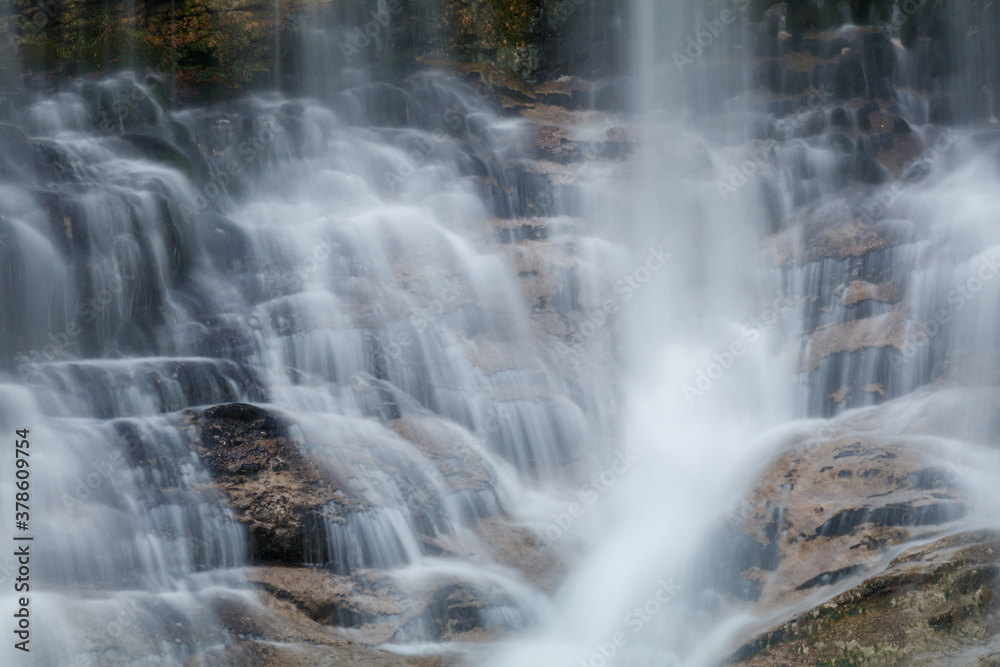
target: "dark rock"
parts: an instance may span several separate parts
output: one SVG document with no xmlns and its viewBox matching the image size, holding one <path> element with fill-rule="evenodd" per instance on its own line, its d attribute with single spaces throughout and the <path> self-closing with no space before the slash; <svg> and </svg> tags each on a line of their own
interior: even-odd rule
<svg viewBox="0 0 1000 667">
<path fill-rule="evenodd" d="M 841 161 L 841 172 L 844 178 L 848 180 L 868 184 L 878 184 L 883 182 L 888 179 L 886 173 L 883 169 L 871 156 L 860 153 L 849 156 L 847 156 Z"/>
<path fill-rule="evenodd" d="M 841 107 L 836 107 L 830 113 L 830 123 L 832 127 L 842 128 L 846 129 L 852 127 L 853 123 L 851 118 L 845 109 Z"/>
<path fill-rule="evenodd" d="M 886 82 L 892 79 L 895 73 L 896 61 L 895 48 L 885 30 L 863 33 L 861 40 L 861 50 L 865 74 L 869 86 L 868 97 L 884 97 L 889 88 Z"/>
<path fill-rule="evenodd" d="M 217 406 L 204 411 L 196 421 L 202 435 L 195 445 L 197 454 L 211 474 L 216 485 L 236 514 L 236 520 L 245 525 L 251 539 L 253 560 L 300 564 L 306 561 L 304 545 L 307 540 L 306 531 L 317 527 L 317 517 L 329 503 L 344 499 L 332 482 L 335 477 L 331 471 L 323 471 L 302 456 L 298 447 L 288 436 L 288 424 L 278 416 L 258 406 L 237 403 Z"/>
<path fill-rule="evenodd" d="M 934 124 L 947 125 L 952 123 L 954 119 L 954 111 L 952 99 L 947 93 L 935 93 L 930 98 L 928 105 L 930 122 Z"/>
<path fill-rule="evenodd" d="M 779 35 L 780 19 L 777 15 L 767 17 L 763 20 L 757 30 L 755 44 L 755 51 L 757 56 L 762 57 L 777 57 L 780 53 Z"/>
<path fill-rule="evenodd" d="M 843 579 L 848 578 L 866 570 L 865 566 L 861 565 L 854 565 L 822 573 L 797 586 L 795 590 L 805 590 L 817 587 L 832 585 Z"/>
<path fill-rule="evenodd" d="M 896 503 L 873 509 L 864 508 L 843 510 L 816 529 L 815 533 L 810 539 L 817 537 L 835 537 L 852 534 L 857 527 L 865 523 L 870 523 L 878 527 L 893 526 L 912 527 L 917 526 L 936 525 L 958 519 L 966 514 L 966 507 L 959 503 L 935 503 L 917 506 L 907 503 Z"/>
<path fill-rule="evenodd" d="M 837 64 L 833 82 L 833 94 L 837 99 L 846 100 L 866 94 L 867 88 L 863 63 L 861 57 L 855 53 L 848 53 L 843 55 Z"/>
<path fill-rule="evenodd" d="M 779 62 L 775 60 L 766 60 L 758 65 L 757 69 L 756 78 L 761 86 L 775 93 L 780 93 L 782 90 L 782 70 Z"/>
<path fill-rule="evenodd" d="M 17 126 L 5 123 L 0 123 L 0 176 L 16 180 L 24 178 L 26 170 L 30 170 L 30 166 L 33 162 L 34 154 L 31 144 L 24 132 Z"/>
<path fill-rule="evenodd" d="M 806 72 L 799 72 L 786 70 L 783 74 L 783 82 L 780 90 L 785 94 L 794 96 L 802 94 L 810 85 L 810 74 Z"/>
<path fill-rule="evenodd" d="M 856 110 L 856 114 L 857 118 L 865 117 L 871 113 L 880 111 L 880 106 L 877 102 L 873 101 L 868 101 Z"/>
</svg>

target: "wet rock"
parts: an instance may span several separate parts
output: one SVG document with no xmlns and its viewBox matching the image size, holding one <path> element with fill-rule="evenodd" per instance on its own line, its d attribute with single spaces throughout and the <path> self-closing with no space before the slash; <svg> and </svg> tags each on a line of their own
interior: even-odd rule
<svg viewBox="0 0 1000 667">
<path fill-rule="evenodd" d="M 773 261 L 778 264 L 800 263 L 832 257 L 844 260 L 848 258 L 878 257 L 878 253 L 897 246 L 915 241 L 915 236 L 904 228 L 877 224 L 861 218 L 837 219 L 820 216 L 803 221 L 801 229 L 784 231 L 768 239 L 766 246 Z M 866 281 L 875 277 L 862 276 Z"/>
<path fill-rule="evenodd" d="M 841 107 L 837 107 L 830 112 L 830 124 L 832 127 L 845 129 L 850 128 L 853 124 L 849 115 L 845 109 Z"/>
<path fill-rule="evenodd" d="M 178 148 L 162 138 L 145 134 L 131 133 L 125 133 L 120 136 L 121 140 L 133 147 L 138 154 L 147 159 L 173 167 L 193 179 L 195 174 L 191 160 Z"/>
<path fill-rule="evenodd" d="M 820 605 L 758 636 L 737 650 L 727 663 L 758 667 L 800 664 L 806 654 L 810 664 L 862 664 L 876 667 L 891 665 L 992 664 L 990 656 L 975 657 L 976 650 L 991 647 L 1000 628 L 1000 567 L 1000 535 L 989 530 L 956 534 L 906 551 L 895 558 L 884 571 Z M 846 575 L 843 569 L 826 573 L 831 582 Z"/>
<path fill-rule="evenodd" d="M 946 93 L 935 93 L 930 98 L 928 104 L 930 122 L 939 125 L 947 125 L 953 122 L 954 118 L 953 106 L 953 102 L 950 96 Z"/>
<path fill-rule="evenodd" d="M 778 57 L 780 50 L 779 36 L 780 24 L 780 17 L 772 15 L 765 18 L 759 26 L 756 34 L 755 47 L 756 55 L 762 57 Z"/>
<path fill-rule="evenodd" d="M 490 556 L 497 561 L 522 573 L 531 582 L 547 593 L 554 593 L 567 574 L 566 563 L 557 557 L 552 551 L 533 530 L 511 524 L 502 517 L 492 517 L 478 520 L 474 528 L 489 549 Z"/>
<path fill-rule="evenodd" d="M 901 349 L 905 340 L 909 340 L 909 329 L 906 322 L 904 308 L 898 307 L 888 314 L 853 321 L 820 329 L 807 335 L 807 345 L 801 361 L 801 369 L 806 372 L 811 372 L 818 368 L 824 358 L 845 351 L 853 352 L 863 348 L 892 346 Z"/>
<path fill-rule="evenodd" d="M 864 68 L 861 56 L 849 52 L 838 61 L 833 83 L 835 96 L 839 99 L 846 100 L 863 95 L 867 92 L 864 75 Z"/>
<path fill-rule="evenodd" d="M 513 629 L 494 622 L 486 611 L 491 608 L 509 608 L 512 601 L 496 591 L 480 590 L 473 586 L 446 577 L 413 585 L 405 585 L 386 575 L 363 574 L 351 577 L 337 575 L 321 569 L 269 566 L 253 568 L 246 574 L 265 602 L 278 601 L 285 604 L 278 618 L 308 619 L 309 624 L 329 628 L 351 628 L 356 641 L 370 646 L 391 641 L 401 643 L 417 640 L 452 641 L 479 641 Z"/>
<path fill-rule="evenodd" d="M 925 455 L 909 444 L 851 438 L 849 428 L 834 424 L 818 436 L 793 446 L 775 459 L 729 523 L 733 534 L 751 538 L 762 549 L 769 546 L 773 551 L 768 560 L 744 560 L 740 576 L 759 593 L 753 597 L 765 609 L 795 604 L 816 589 L 876 572 L 889 550 L 912 541 L 942 534 L 953 529 L 968 512 L 965 494 L 957 478 L 947 470 L 930 466 Z"/>
<path fill-rule="evenodd" d="M 379 650 L 371 645 L 384 642 L 385 633 L 359 634 L 355 629 L 350 637 L 334 621 L 345 595 L 354 594 L 353 583 L 333 580 L 327 572 L 307 568 L 257 567 L 247 572 L 247 579 L 254 586 L 257 599 L 229 598 L 213 603 L 213 610 L 231 637 L 227 646 L 215 649 L 205 658 L 219 661 L 211 664 L 242 664 L 267 667 L 330 665 L 363 665 L 375 667 L 442 667 L 453 662 L 431 656 L 402 657 Z M 390 621 L 396 609 L 391 598 L 376 599 L 370 593 L 363 603 L 379 605 L 387 613 L 380 617 Z"/>
<path fill-rule="evenodd" d="M 300 564 L 307 560 L 304 546 L 308 538 L 306 533 L 317 529 L 318 518 L 330 503 L 348 503 L 332 471 L 323 470 L 302 456 L 298 447 L 289 437 L 287 422 L 267 410 L 247 404 L 234 403 L 210 408 L 199 415 L 196 422 L 202 434 L 195 444 L 195 451 L 211 474 L 214 482 L 236 514 L 236 520 L 245 525 L 252 542 L 251 552 L 254 560 Z"/>
<path fill-rule="evenodd" d="M 634 145 L 628 138 L 624 129 L 612 125 L 595 138 L 588 140 L 578 135 L 573 128 L 564 125 L 540 124 L 534 128 L 531 140 L 532 146 L 531 157 L 563 165 L 598 160 L 621 160 L 631 155 L 634 151 Z M 567 210 L 561 212 L 571 214 L 575 212 Z M 612 120 L 608 118 L 607 123 L 612 124 Z M 547 189 L 551 191 L 551 185 Z"/>
<path fill-rule="evenodd" d="M 782 93 L 782 73 L 780 63 L 775 60 L 769 60 L 761 63 L 757 68 L 756 77 L 761 86 L 774 93 Z"/>
<path fill-rule="evenodd" d="M 510 607 L 510 600 L 495 594 L 486 594 L 459 583 L 449 583 L 434 589 L 430 594 L 424 596 L 423 609 L 396 631 L 392 638 L 396 643 L 429 638 L 434 641 L 474 640 L 478 637 L 485 638 L 500 631 L 515 630 L 520 623 L 504 624 L 492 627 L 484 612 L 491 607 Z"/>
<path fill-rule="evenodd" d="M 39 365 L 27 375 L 29 380 L 88 400 L 96 416 L 107 418 L 133 413 L 141 414 L 150 408 L 144 401 L 135 402 L 136 394 L 155 397 L 157 411 L 168 413 L 183 409 L 190 405 L 202 405 L 237 400 L 265 400 L 265 395 L 258 379 L 249 368 L 224 360 L 182 360 L 178 361 L 128 361 L 106 363 L 73 362 L 65 364 Z"/>
<path fill-rule="evenodd" d="M 875 30 L 862 33 L 859 44 L 862 55 L 867 85 L 867 97 L 887 99 L 891 90 L 890 85 L 895 73 L 896 59 L 895 48 L 890 40 L 887 32 L 883 30 Z"/>
<path fill-rule="evenodd" d="M 19 127 L 5 123 L 0 123 L 0 177 L 20 180 L 23 176 L 25 168 L 32 163 L 34 157 L 32 147 L 27 137 Z"/>
</svg>

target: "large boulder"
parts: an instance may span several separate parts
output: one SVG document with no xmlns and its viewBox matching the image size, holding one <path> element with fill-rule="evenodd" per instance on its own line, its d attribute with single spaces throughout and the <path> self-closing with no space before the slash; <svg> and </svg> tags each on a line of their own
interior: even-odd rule
<svg viewBox="0 0 1000 667">
<path fill-rule="evenodd" d="M 892 665 L 925 666 L 951 664 L 985 666 L 1000 664 L 1000 654 L 996 639 L 1000 626 L 1000 576 L 1000 534 L 988 531 L 959 533 L 907 550 L 895 558 L 883 572 L 762 634 L 739 648 L 727 662 L 748 667 L 775 667 L 792 664 L 885 666 Z"/>
<path fill-rule="evenodd" d="M 731 530 L 749 546 L 758 545 L 759 549 L 742 548 L 743 560 L 743 585 L 735 590 L 750 592 L 742 596 L 753 598 L 765 608 L 781 608 L 802 602 L 823 589 L 876 573 L 889 553 L 905 544 L 955 530 L 959 522 L 968 512 L 966 495 L 953 470 L 932 464 L 930 457 L 910 442 L 885 440 L 834 433 L 832 426 L 828 438 L 826 431 L 785 451 L 769 465 L 753 491 L 744 497 L 738 510 L 729 520 Z M 745 558 L 758 551 L 768 557 Z"/>
<path fill-rule="evenodd" d="M 215 485 L 235 512 L 237 520 L 245 525 L 251 541 L 253 560 L 300 564 L 309 560 L 305 552 L 308 535 L 316 531 L 318 518 L 329 503 L 349 504 L 332 471 L 320 469 L 317 463 L 303 457 L 295 443 L 289 438 L 287 425 L 281 418 L 262 408 L 246 404 L 234 403 L 214 407 L 204 411 L 196 420 L 202 435 L 196 443 L 197 454 L 211 474 Z"/>
</svg>

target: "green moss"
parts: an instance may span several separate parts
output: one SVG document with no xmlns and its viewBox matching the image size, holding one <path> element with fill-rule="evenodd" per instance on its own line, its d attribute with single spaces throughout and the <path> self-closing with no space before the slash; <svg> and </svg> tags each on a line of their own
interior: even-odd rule
<svg viewBox="0 0 1000 667">
<path fill-rule="evenodd" d="M 62 0 L 46 13 L 28 0 L 16 0 L 18 12 L 13 20 L 14 31 L 19 37 L 22 61 L 27 71 L 68 70 L 73 73 L 131 68 L 146 68 L 161 72 L 174 71 L 183 79 L 199 81 L 225 81 L 234 86 L 246 81 L 262 78 L 270 80 L 270 71 L 274 61 L 274 31 L 281 28 L 275 21 L 273 2 L 256 4 L 248 0 L 177 0 L 173 7 L 168 3 L 138 0 L 132 8 L 117 0 Z M 283 18 L 293 16 L 304 0 L 280 0 Z"/>
<path fill-rule="evenodd" d="M 530 82 L 534 80 L 539 64 L 538 44 L 544 13 L 541 0 L 454 0 L 446 4 L 445 22 L 459 59 L 471 62 L 486 62 L 511 70 L 523 79 Z"/>
</svg>

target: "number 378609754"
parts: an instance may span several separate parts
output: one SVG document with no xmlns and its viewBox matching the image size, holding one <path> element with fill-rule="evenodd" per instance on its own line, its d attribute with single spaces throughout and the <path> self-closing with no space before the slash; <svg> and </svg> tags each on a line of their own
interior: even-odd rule
<svg viewBox="0 0 1000 667">
<path fill-rule="evenodd" d="M 15 494 L 15 520 L 19 528 L 26 530 L 29 518 L 29 504 L 30 496 L 29 491 L 30 485 L 29 456 L 30 444 L 28 439 L 29 429 L 16 430 L 15 451 L 15 486 L 17 490 Z"/>
</svg>

